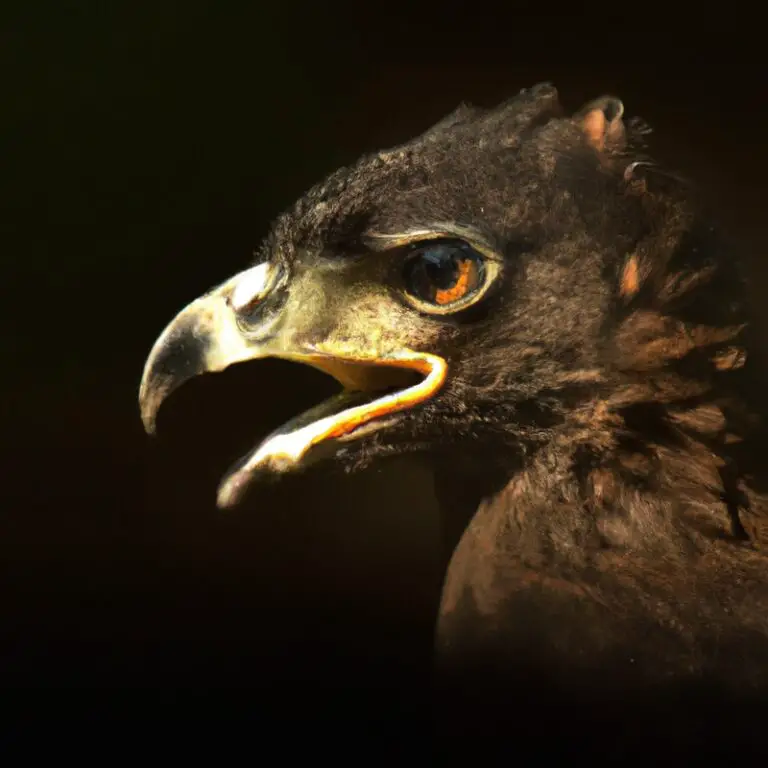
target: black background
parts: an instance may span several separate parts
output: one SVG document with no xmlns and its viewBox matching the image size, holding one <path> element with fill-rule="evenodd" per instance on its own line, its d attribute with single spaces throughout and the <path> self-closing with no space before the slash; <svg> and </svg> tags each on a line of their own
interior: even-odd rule
<svg viewBox="0 0 768 768">
<path fill-rule="evenodd" d="M 609 91 L 654 127 L 654 153 L 699 182 L 746 248 L 758 322 L 764 328 L 766 135 L 765 76 L 758 22 L 732 8 L 715 17 L 702 10 L 570 6 L 567 13 L 546 4 L 395 6 L 186 2 L 125 3 L 47 2 L 13 9 L 2 30 L 3 229 L 2 460 L 0 471 L 0 682 L 14 711 L 34 720 L 45 712 L 65 721 L 71 712 L 121 713 L 114 722 L 141 722 L 150 712 L 162 719 L 194 711 L 209 718 L 227 711 L 248 718 L 265 709 L 277 723 L 307 723 L 346 703 L 360 729 L 389 721 L 417 735 L 428 719 L 424 703 L 433 623 L 444 563 L 430 475 L 412 461 L 391 463 L 354 477 L 331 477 L 323 470 L 254 491 L 243 507 L 225 514 L 214 509 L 215 485 L 229 462 L 268 430 L 334 388 L 321 375 L 283 362 L 246 366 L 186 385 L 161 413 L 159 438 L 151 442 L 142 432 L 136 401 L 143 360 L 164 324 L 189 300 L 245 266 L 273 216 L 326 173 L 366 151 L 408 140 L 466 99 L 488 107 L 541 80 L 554 81 L 569 108 Z"/>
</svg>

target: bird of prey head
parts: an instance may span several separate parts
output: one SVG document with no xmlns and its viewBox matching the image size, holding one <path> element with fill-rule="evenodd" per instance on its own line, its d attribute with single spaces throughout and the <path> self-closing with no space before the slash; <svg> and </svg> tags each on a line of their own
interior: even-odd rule
<svg viewBox="0 0 768 768">
<path fill-rule="evenodd" d="M 258 443 L 224 478 L 217 497 L 221 507 L 236 504 L 251 481 L 261 475 L 288 473 L 324 456 L 358 468 L 385 454 L 422 449 L 460 463 L 479 449 L 511 472 L 554 440 L 595 467 L 611 462 L 627 476 L 642 477 L 651 458 L 633 437 L 634 430 L 657 429 L 671 417 L 682 428 L 724 443 L 726 431 L 710 405 L 725 396 L 744 361 L 745 315 L 739 278 L 729 260 L 716 257 L 710 228 L 701 223 L 679 181 L 657 172 L 641 151 L 644 130 L 624 121 L 622 103 L 614 97 L 598 98 L 573 115 L 563 115 L 554 87 L 542 84 L 489 111 L 463 106 L 410 143 L 374 154 L 332 174 L 277 219 L 253 264 L 185 307 L 160 335 L 146 363 L 140 392 L 141 416 L 150 432 L 162 401 L 187 378 L 249 360 L 271 356 L 308 364 L 339 380 L 340 394 L 295 418 Z"/>
<path fill-rule="evenodd" d="M 631 680 L 637 689 L 711 677 L 751 690 L 768 683 L 768 562 L 760 549 L 767 537 L 768 504 L 750 473 L 761 393 L 752 389 L 752 358 L 744 286 L 729 249 L 703 213 L 688 185 L 655 166 L 643 152 L 644 126 L 624 119 L 622 102 L 612 97 L 598 98 L 573 115 L 562 114 L 554 88 L 542 84 L 489 111 L 464 106 L 410 143 L 368 156 L 333 174 L 277 219 L 254 264 L 188 305 L 162 332 L 146 363 L 140 394 L 143 423 L 152 432 L 161 402 L 187 378 L 249 360 L 275 356 L 313 366 L 338 380 L 341 392 L 263 438 L 226 476 L 219 489 L 219 505 L 233 506 L 256 477 L 293 472 L 322 457 L 355 469 L 388 454 L 422 450 L 447 469 L 450 496 L 466 492 L 462 473 L 468 465 L 494 465 L 501 473 L 502 485 L 468 487 L 476 513 L 453 555 L 443 591 L 438 633 L 448 657 L 471 660 L 468 680 L 477 681 L 474 662 L 502 661 L 513 674 L 500 696 L 507 707 L 510 688 L 537 671 L 530 694 L 545 702 L 541 680 L 554 676 L 553 690 L 563 692 L 566 678 L 577 695 L 568 717 L 583 706 L 586 691 Z M 665 687 L 636 731 L 641 745 L 667 697 Z M 601 722 L 628 693 L 626 685 L 597 711 Z M 633 714 L 616 725 L 624 739 Z M 474 713 L 484 739 L 489 721 Z M 498 662 L 485 679 L 498 680 Z"/>
</svg>

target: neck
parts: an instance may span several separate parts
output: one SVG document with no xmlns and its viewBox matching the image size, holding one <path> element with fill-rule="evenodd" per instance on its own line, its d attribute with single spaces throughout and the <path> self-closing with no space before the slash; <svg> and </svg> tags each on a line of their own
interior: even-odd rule
<svg viewBox="0 0 768 768">
<path fill-rule="evenodd" d="M 436 496 L 441 508 L 446 553 L 450 556 L 479 508 L 489 505 L 515 511 L 525 528 L 547 539 L 554 529 L 583 519 L 595 528 L 594 546 L 622 549 L 626 547 L 670 556 L 674 550 L 686 550 L 686 542 L 713 538 L 740 546 L 751 538 L 755 517 L 747 505 L 747 493 L 753 496 L 753 507 L 761 501 L 743 484 L 733 463 L 693 440 L 684 445 L 655 447 L 654 458 L 632 451 L 604 458 L 596 454 L 589 443 L 545 446 L 523 466 L 484 465 L 474 462 L 436 464 L 434 471 Z M 572 541 L 570 545 L 583 549 L 586 543 Z"/>
<path fill-rule="evenodd" d="M 509 642 L 530 649 L 559 637 L 558 622 L 568 615 L 571 649 L 555 644 L 541 653 L 552 662 L 573 651 L 599 668 L 602 658 L 647 657 L 643 675 L 687 672 L 714 659 L 704 651 L 708 643 L 740 648 L 738 640 L 749 631 L 762 639 L 755 661 L 763 663 L 768 634 L 768 593 L 764 574 L 768 564 L 742 525 L 735 523 L 750 498 L 757 514 L 762 499 L 732 476 L 722 456 L 701 442 L 680 435 L 676 444 L 655 443 L 653 459 L 632 453 L 611 452 L 610 460 L 565 437 L 543 448 L 494 493 L 492 475 L 470 492 L 461 490 L 469 474 L 452 472 L 442 494 L 457 526 L 472 517 L 453 554 L 445 582 L 438 641 L 469 657 L 485 656 L 488 643 L 501 627 L 502 653 Z M 732 673 L 768 681 L 768 671 L 745 661 Z M 637 645 L 640 631 L 649 633 L 647 653 Z"/>
</svg>

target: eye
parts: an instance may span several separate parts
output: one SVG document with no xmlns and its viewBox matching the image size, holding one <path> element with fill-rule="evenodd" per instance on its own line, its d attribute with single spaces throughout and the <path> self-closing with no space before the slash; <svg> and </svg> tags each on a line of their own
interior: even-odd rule
<svg viewBox="0 0 768 768">
<path fill-rule="evenodd" d="M 453 310 L 464 304 L 484 287 L 486 280 L 486 266 L 484 257 L 464 242 L 433 242 L 418 246 L 411 252 L 405 265 L 404 276 L 405 288 L 408 294 L 419 302 L 438 309 Z"/>
</svg>

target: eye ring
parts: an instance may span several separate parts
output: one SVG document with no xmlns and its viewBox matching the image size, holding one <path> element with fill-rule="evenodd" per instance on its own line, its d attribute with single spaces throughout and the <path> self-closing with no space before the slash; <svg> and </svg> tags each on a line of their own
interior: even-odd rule
<svg viewBox="0 0 768 768">
<path fill-rule="evenodd" d="M 441 239 L 415 243 L 410 248 L 402 270 L 403 292 L 408 301 L 420 310 L 434 314 L 451 314 L 476 303 L 499 272 L 499 264 L 494 260 L 489 258 L 462 240 Z"/>
</svg>

